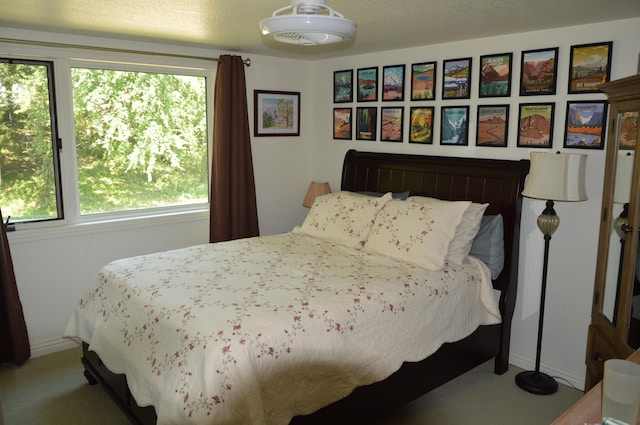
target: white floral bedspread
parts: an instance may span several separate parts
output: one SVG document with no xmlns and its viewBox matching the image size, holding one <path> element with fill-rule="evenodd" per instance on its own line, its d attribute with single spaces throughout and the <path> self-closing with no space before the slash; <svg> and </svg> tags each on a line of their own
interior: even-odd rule
<svg viewBox="0 0 640 425">
<path fill-rule="evenodd" d="M 458 340 L 473 332 L 479 325 L 498 323 L 500 319 L 486 266 L 473 257 L 465 266 L 453 266 L 434 272 L 294 233 L 282 234 L 193 247 L 116 261 L 104 267 L 69 319 L 64 336 L 86 340 L 111 371 L 126 374 L 132 394 L 140 405 L 155 405 L 159 424 L 257 424 L 272 425 L 287 424 L 293 416 L 312 412 L 349 394 L 355 387 L 382 380 L 398 369 L 403 361 L 419 361 L 437 350 L 442 343 Z"/>
</svg>

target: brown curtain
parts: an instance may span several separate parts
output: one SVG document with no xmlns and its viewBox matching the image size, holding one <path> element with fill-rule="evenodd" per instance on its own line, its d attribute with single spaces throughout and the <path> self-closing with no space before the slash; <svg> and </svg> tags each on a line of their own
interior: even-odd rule
<svg viewBox="0 0 640 425">
<path fill-rule="evenodd" d="M 214 123 L 210 203 L 210 243 L 248 237 L 258 236 L 259 232 L 249 126 L 244 68 L 243 60 L 240 56 L 222 55 L 217 68 L 214 102 Z"/>
<path fill-rule="evenodd" d="M 30 356 L 30 347 L 26 325 L 18 292 L 11 255 L 4 222 L 0 211 L 0 315 L 0 363 L 11 362 L 19 365 L 25 362 Z"/>
</svg>

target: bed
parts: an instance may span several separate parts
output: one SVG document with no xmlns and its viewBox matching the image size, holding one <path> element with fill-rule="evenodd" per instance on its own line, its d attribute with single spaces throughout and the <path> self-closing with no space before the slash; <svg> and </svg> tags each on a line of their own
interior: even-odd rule
<svg viewBox="0 0 640 425">
<path fill-rule="evenodd" d="M 517 287 L 521 192 L 530 162 L 349 151 L 344 158 L 341 191 L 314 205 L 303 225 L 290 233 L 201 246 L 121 260 L 105 266 L 71 318 L 65 336 L 82 339 L 85 375 L 91 383 L 100 382 L 134 423 L 269 424 L 362 423 L 419 396 L 490 359 L 495 359 L 495 373 L 504 373 L 508 368 L 509 340 Z M 393 255 L 401 239 L 393 225 L 406 217 L 429 217 L 432 228 L 448 220 L 460 223 L 472 204 L 487 218 L 500 217 L 504 250 L 499 271 L 472 256 L 457 260 L 437 253 L 425 260 L 423 250 L 403 248 Z M 317 229 L 322 208 L 344 207 L 343 201 L 362 206 L 363 221 L 372 223 L 366 235 L 337 240 Z M 225 322 L 210 329 L 197 314 Z M 411 198 L 406 201 L 392 199 L 392 194 Z M 361 214 L 350 208 L 349 218 Z M 253 321 L 259 312 L 270 314 Z M 171 328 L 165 336 L 160 327 Z M 438 243 L 448 243 L 446 235 Z"/>
</svg>

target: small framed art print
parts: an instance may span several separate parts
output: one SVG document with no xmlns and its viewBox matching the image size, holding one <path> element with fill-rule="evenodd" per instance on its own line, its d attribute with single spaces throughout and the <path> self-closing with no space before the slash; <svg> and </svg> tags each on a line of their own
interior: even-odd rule
<svg viewBox="0 0 640 425">
<path fill-rule="evenodd" d="M 300 136 L 300 92 L 294 92 L 276 91 L 254 90 L 254 136 Z"/>
<path fill-rule="evenodd" d="M 479 98 L 494 97 L 509 97 L 511 93 L 511 83 L 512 53 L 501 53 L 503 54 L 486 55 L 480 57 L 480 73 Z"/>
<path fill-rule="evenodd" d="M 371 67 L 367 68 L 362 68 L 357 70 L 357 102 L 378 101 L 378 67 Z"/>
<path fill-rule="evenodd" d="M 396 65 L 392 66 L 383 66 L 383 76 L 382 99 L 384 101 L 403 101 L 404 97 L 405 65 Z"/>
</svg>

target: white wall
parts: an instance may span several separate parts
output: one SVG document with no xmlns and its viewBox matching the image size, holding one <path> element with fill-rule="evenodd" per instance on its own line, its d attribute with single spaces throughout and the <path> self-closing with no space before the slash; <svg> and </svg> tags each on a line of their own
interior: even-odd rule
<svg viewBox="0 0 640 425">
<path fill-rule="evenodd" d="M 116 222 L 98 225 L 61 226 L 53 229 L 18 231 L 8 233 L 19 291 L 34 357 L 69 347 L 71 343 L 61 338 L 67 320 L 73 308 L 92 281 L 99 268 L 108 262 L 115 259 L 208 242 L 208 211 L 159 218 Z M 293 226 L 302 222 L 307 211 L 301 204 L 310 178 L 311 122 L 313 117 L 312 96 L 301 94 L 301 137 L 261 137 L 252 139 L 260 234 L 273 234 L 291 230 Z M 311 81 L 310 62 L 255 56 L 251 56 L 251 65 L 246 71 L 249 118 L 253 123 L 253 89 L 308 92 Z M 197 49 L 188 49 L 145 43 L 128 43 L 121 41 L 16 30 L 0 27 L 0 37 L 139 50 L 147 50 L 206 57 L 216 57 L 226 52 Z"/>
<path fill-rule="evenodd" d="M 603 94 L 581 95 L 567 95 L 569 51 L 571 45 L 614 40 L 611 79 L 636 74 L 639 54 L 640 18 L 621 21 L 450 43 L 315 62 L 313 73 L 315 110 L 313 178 L 329 180 L 333 188 L 339 188 L 342 159 L 348 149 L 457 156 L 516 159 L 529 157 L 530 149 L 516 147 L 518 103 L 556 101 L 553 150 L 562 150 L 566 104 L 567 100 L 583 100 L 605 99 Z M 584 361 L 594 279 L 605 151 L 572 149 L 573 153 L 588 153 L 587 170 L 588 201 L 579 203 L 556 203 L 556 210 L 562 222 L 551 242 L 545 322 L 541 360 L 542 370 L 567 379 L 577 386 L 583 387 L 585 372 Z M 354 69 L 369 67 L 390 65 L 405 64 L 409 76 L 412 63 L 438 60 L 438 86 L 437 99 L 441 99 L 442 60 L 473 57 L 472 96 L 470 100 L 423 102 L 405 101 L 405 143 L 332 140 L 332 107 L 359 107 L 357 103 L 336 105 L 332 103 L 332 79 L 334 70 Z M 510 363 L 532 370 L 535 360 L 543 248 L 543 239 L 535 221 L 544 208 L 544 201 L 525 200 L 523 205 L 519 289 L 512 333 Z M 559 46 L 557 95 L 519 97 L 520 53 L 524 50 L 547 48 Z M 511 98 L 477 98 L 479 55 L 513 52 L 513 84 Z M 475 114 L 477 104 L 503 104 L 511 104 L 508 148 L 475 147 Z M 444 105 L 470 104 L 470 147 L 439 146 L 439 106 Z M 408 110 L 411 105 L 436 105 L 433 145 L 407 144 Z M 399 105 L 397 102 L 369 102 L 361 106 Z M 428 42 L 428 27 L 422 37 Z"/>
</svg>

